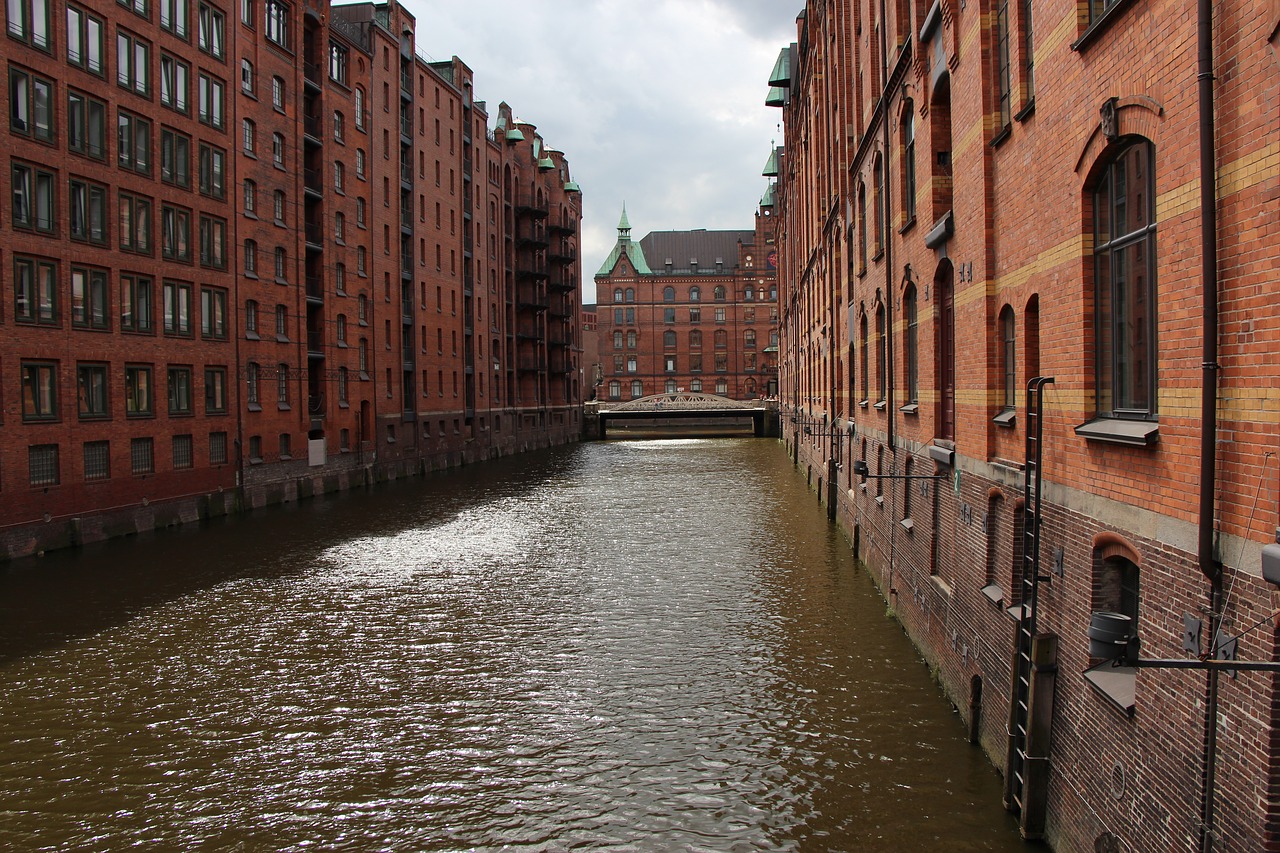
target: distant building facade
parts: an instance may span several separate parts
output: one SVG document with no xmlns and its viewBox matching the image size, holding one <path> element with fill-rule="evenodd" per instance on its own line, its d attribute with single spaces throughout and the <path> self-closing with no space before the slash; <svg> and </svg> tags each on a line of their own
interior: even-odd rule
<svg viewBox="0 0 1280 853">
<path fill-rule="evenodd" d="M 602 401 L 628 400 L 659 393 L 702 392 L 743 400 L 777 395 L 777 287 L 772 208 L 763 206 L 757 213 L 755 230 L 652 232 L 639 242 L 632 241 L 627 213 L 623 210 L 615 246 L 596 274 L 598 329 L 601 374 L 598 395 Z"/>
<path fill-rule="evenodd" d="M 12 215 L 0 216 L 0 269 L 11 284 L 0 319 L 0 559 L 575 439 L 580 433 L 579 225 L 582 200 L 565 158 L 502 104 L 494 116 L 473 95 L 472 71 L 460 61 L 429 62 L 414 49 L 415 18 L 395 3 L 200 3 L 10 3 L 6 12 L 7 152 L 0 179 Z"/>
</svg>

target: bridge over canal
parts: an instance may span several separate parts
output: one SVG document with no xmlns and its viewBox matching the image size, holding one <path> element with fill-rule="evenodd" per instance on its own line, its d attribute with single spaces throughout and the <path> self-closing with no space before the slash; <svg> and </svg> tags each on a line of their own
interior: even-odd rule
<svg viewBox="0 0 1280 853">
<path fill-rule="evenodd" d="M 604 401 L 595 404 L 593 413 L 589 404 L 587 415 L 587 435 L 601 439 L 608 437 L 611 424 L 619 431 L 667 432 L 686 435 L 692 432 L 745 434 L 749 422 L 752 435 L 759 437 L 778 435 L 778 409 L 775 401 L 736 401 L 719 395 L 689 392 L 677 392 L 652 395 L 624 402 Z"/>
</svg>

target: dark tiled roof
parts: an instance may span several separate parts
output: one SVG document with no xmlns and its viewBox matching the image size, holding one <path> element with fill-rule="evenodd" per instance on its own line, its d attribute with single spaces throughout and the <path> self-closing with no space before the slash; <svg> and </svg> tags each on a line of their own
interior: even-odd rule
<svg viewBox="0 0 1280 853">
<path fill-rule="evenodd" d="M 718 272 L 731 273 L 738 264 L 738 244 L 752 245 L 754 238 L 754 230 L 734 230 L 712 231 L 700 229 L 689 231 L 666 231 L 652 232 L 643 238 L 640 243 L 651 270 L 655 273 L 691 274 L 695 272 L 713 274 Z M 698 262 L 696 272 L 691 265 L 693 258 Z M 717 265 L 718 259 L 723 265 Z"/>
</svg>

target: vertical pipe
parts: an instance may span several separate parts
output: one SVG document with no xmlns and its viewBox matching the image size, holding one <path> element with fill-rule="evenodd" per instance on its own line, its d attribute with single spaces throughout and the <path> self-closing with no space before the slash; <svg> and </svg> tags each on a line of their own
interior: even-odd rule
<svg viewBox="0 0 1280 853">
<path fill-rule="evenodd" d="M 1222 593 L 1222 569 L 1214 557 L 1214 501 L 1216 489 L 1216 407 L 1218 372 L 1218 313 L 1216 185 L 1212 31 L 1212 0 L 1197 0 L 1197 75 L 1199 110 L 1199 147 L 1202 271 L 1202 329 L 1201 462 L 1199 503 L 1198 560 L 1201 571 L 1209 581 L 1210 631 L 1211 643 L 1216 645 L 1221 619 Z M 1208 853 L 1214 848 L 1215 826 L 1215 781 L 1217 748 L 1218 674 L 1215 669 L 1207 673 L 1201 806 L 1201 852 Z"/>
</svg>

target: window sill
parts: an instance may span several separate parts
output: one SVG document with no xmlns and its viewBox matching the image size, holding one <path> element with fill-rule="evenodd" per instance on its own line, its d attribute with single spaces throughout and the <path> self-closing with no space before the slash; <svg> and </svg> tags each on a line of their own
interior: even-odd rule
<svg viewBox="0 0 1280 853">
<path fill-rule="evenodd" d="M 1011 428 L 1016 425 L 1016 409 L 1008 409 L 995 416 L 992 420 L 995 424 L 1002 427 Z"/>
<path fill-rule="evenodd" d="M 919 410 L 919 404 L 914 403 L 901 406 L 899 410 L 904 415 L 918 416 Z"/>
<path fill-rule="evenodd" d="M 1035 98 L 1032 96 L 1014 117 L 1017 122 L 1023 122 L 1034 114 L 1035 110 Z"/>
<path fill-rule="evenodd" d="M 1092 43 L 1105 31 L 1109 28 L 1114 20 L 1118 19 L 1125 9 L 1132 4 L 1132 0 L 1116 0 L 1116 2 L 1083 31 L 1076 41 L 1071 44 L 1071 50 L 1078 52 L 1085 50 Z"/>
<path fill-rule="evenodd" d="M 997 584 L 993 583 L 983 587 L 980 591 L 994 607 L 999 608 L 1002 606 L 1005 595 L 1003 589 Z"/>
<path fill-rule="evenodd" d="M 886 407 L 886 403 L 883 399 L 874 404 L 873 408 L 879 411 L 883 411 Z"/>
<path fill-rule="evenodd" d="M 858 404 L 859 408 L 866 409 L 869 404 L 868 400 L 864 399 L 859 401 Z"/>
<path fill-rule="evenodd" d="M 1012 129 L 1011 124 L 1006 124 L 990 141 L 991 147 L 998 148 L 1011 137 Z"/>
<path fill-rule="evenodd" d="M 899 227 L 898 232 L 901 236 L 914 228 L 916 223 L 916 216 L 912 213 L 908 218 L 903 225 Z"/>
<path fill-rule="evenodd" d="M 1154 421 L 1098 417 L 1074 428 L 1076 434 L 1088 440 L 1131 446 L 1145 447 L 1156 444 L 1159 440 L 1158 423 Z"/>
<path fill-rule="evenodd" d="M 951 597 L 953 592 L 951 586 L 939 576 L 935 575 L 931 575 L 930 580 L 932 584 L 939 593 L 949 598 Z"/>
<path fill-rule="evenodd" d="M 249 412 L 261 412 L 262 408 L 260 404 L 256 403 L 249 403 L 247 406 Z"/>
<path fill-rule="evenodd" d="M 292 409 L 290 404 L 284 403 L 277 403 L 277 411 L 291 411 Z"/>
<path fill-rule="evenodd" d="M 877 495 L 874 499 L 876 503 L 882 510 L 884 505 L 884 495 Z"/>
<path fill-rule="evenodd" d="M 912 533 L 914 528 L 914 523 L 912 518 L 903 518 L 899 523 L 902 528 L 908 533 Z"/>
<path fill-rule="evenodd" d="M 250 340 L 256 341 L 260 340 L 259 335 L 255 332 L 249 331 L 245 333 L 245 339 Z"/>
<path fill-rule="evenodd" d="M 1083 676 L 1093 689 L 1099 693 L 1109 704 L 1129 717 L 1133 716 L 1135 712 L 1136 676 L 1137 669 L 1133 667 L 1113 666 L 1111 662 L 1107 661 L 1085 670 Z"/>
</svg>

